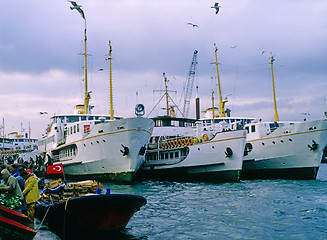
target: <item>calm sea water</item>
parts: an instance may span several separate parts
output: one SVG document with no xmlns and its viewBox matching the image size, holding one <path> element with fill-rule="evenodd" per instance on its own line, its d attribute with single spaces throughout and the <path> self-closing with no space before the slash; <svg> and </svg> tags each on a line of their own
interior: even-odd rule
<svg viewBox="0 0 327 240">
<path fill-rule="evenodd" d="M 146 197 L 148 202 L 131 220 L 123 233 L 111 237 L 106 239 L 146 240 L 185 239 L 267 239 L 327 239 L 327 166 L 323 166 L 318 175 L 318 180 L 305 181 L 283 180 L 269 180 L 243 181 L 239 183 L 188 183 L 153 181 L 138 182 L 132 185 L 119 185 L 103 183 L 105 188 L 109 187 L 113 193 L 137 194 Z M 60 239 L 48 231 L 39 231 L 35 239 Z"/>
</svg>

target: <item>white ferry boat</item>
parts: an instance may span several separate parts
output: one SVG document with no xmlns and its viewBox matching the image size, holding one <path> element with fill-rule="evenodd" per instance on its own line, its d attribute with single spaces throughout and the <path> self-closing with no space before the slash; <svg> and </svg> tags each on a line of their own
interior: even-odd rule
<svg viewBox="0 0 327 240">
<path fill-rule="evenodd" d="M 62 162 L 64 169 L 64 173 L 67 178 L 76 179 L 96 179 L 104 181 L 116 181 L 129 182 L 133 181 L 134 175 L 143 163 L 145 156 L 145 151 L 153 129 L 153 121 L 142 117 L 138 117 L 122 119 L 117 119 L 110 120 L 110 116 L 90 114 L 69 114 L 65 115 L 57 115 L 52 117 L 52 123 L 48 126 L 46 134 L 39 141 L 39 151 L 45 155 L 49 155 L 54 163 Z"/>
<path fill-rule="evenodd" d="M 247 131 L 247 137 L 244 155 L 242 174 L 242 179 L 263 179 L 270 178 L 293 179 L 316 179 L 317 173 L 321 162 L 324 161 L 327 150 L 327 119 L 322 119 L 313 121 L 293 122 L 279 121 L 277 110 L 273 74 L 273 57 L 270 57 L 273 83 L 275 118 L 275 122 L 264 122 L 259 119 L 247 118 L 235 118 L 227 116 L 224 106 L 225 102 L 220 99 L 220 105 L 219 114 L 215 118 L 215 122 L 227 122 L 231 124 L 231 128 L 237 128 L 244 127 Z M 208 116 L 201 120 L 210 125 L 212 116 Z M 217 73 L 219 80 L 218 67 L 217 63 Z"/>
<path fill-rule="evenodd" d="M 7 135 L 7 137 L 1 136 L 0 139 L 0 157 L 12 157 L 15 161 L 17 158 L 21 158 L 25 161 L 26 160 L 30 160 L 30 158 L 34 158 L 32 159 L 35 160 L 35 158 L 38 154 L 38 140 L 34 138 L 30 138 L 28 134 L 20 133 L 16 132 L 12 132 Z"/>
<path fill-rule="evenodd" d="M 152 133 L 154 125 L 153 120 L 141 117 L 144 113 L 144 106 L 140 104 L 136 107 L 135 112 L 137 117 L 123 119 L 114 117 L 112 103 L 112 94 L 110 94 L 110 115 L 99 115 L 91 114 L 92 107 L 89 105 L 90 95 L 87 88 L 87 64 L 86 41 L 86 28 L 85 30 L 85 53 L 83 54 L 85 58 L 85 93 L 84 104 L 75 106 L 74 114 L 68 114 L 56 115 L 51 118 L 52 122 L 47 128 L 46 132 L 39 141 L 39 150 L 44 156 L 48 156 L 48 162 L 50 159 L 55 163 L 62 163 L 65 177 L 71 179 L 94 179 L 104 181 L 129 182 L 133 181 L 134 176 L 144 162 L 146 148 Z M 109 41 L 109 52 L 110 72 L 111 74 L 111 45 Z M 110 88 L 112 85 L 112 79 L 110 73 Z"/>
<path fill-rule="evenodd" d="M 242 168 L 244 150 L 246 138 L 246 130 L 241 130 L 231 131 L 228 125 L 224 123 L 206 126 L 194 119 L 184 118 L 177 118 L 168 113 L 174 111 L 167 111 L 167 115 L 153 118 L 155 125 L 148 149 L 147 150 L 145 162 L 140 173 L 142 177 L 168 180 L 205 181 L 235 182 L 240 180 L 240 175 Z M 168 97 L 167 89 L 166 94 Z"/>
</svg>

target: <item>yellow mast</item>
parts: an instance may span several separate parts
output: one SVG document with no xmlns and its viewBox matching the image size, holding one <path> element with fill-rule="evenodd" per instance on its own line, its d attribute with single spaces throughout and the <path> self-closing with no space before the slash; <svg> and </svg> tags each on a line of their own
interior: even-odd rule
<svg viewBox="0 0 327 240">
<path fill-rule="evenodd" d="M 212 88 L 212 111 L 213 117 L 212 115 L 213 123 L 215 122 L 215 118 L 214 113 L 215 115 L 214 104 L 214 91 Z"/>
<path fill-rule="evenodd" d="M 225 102 L 227 101 L 223 101 L 222 98 L 220 83 L 220 80 L 218 68 L 217 53 L 218 50 L 215 44 L 214 43 L 215 49 L 215 62 L 217 74 L 218 85 L 219 99 L 219 117 L 226 117 L 225 108 L 224 110 Z"/>
<path fill-rule="evenodd" d="M 109 41 L 109 70 L 110 86 L 110 119 L 112 120 L 114 119 L 113 102 L 112 84 L 112 62 L 111 51 L 112 53 L 111 41 Z"/>
<path fill-rule="evenodd" d="M 273 92 L 274 106 L 275 117 L 275 121 L 278 122 L 279 120 L 277 109 L 276 97 L 275 90 L 274 78 L 273 69 L 273 61 L 275 60 L 272 55 L 270 58 L 271 71 L 272 77 Z"/>
<path fill-rule="evenodd" d="M 167 83 L 167 79 L 165 75 L 165 73 L 163 73 L 164 80 L 165 86 L 166 101 L 167 111 L 167 116 L 170 116 L 169 111 L 169 105 L 168 107 L 169 101 L 168 96 Z"/>
<path fill-rule="evenodd" d="M 84 55 L 84 61 L 85 67 L 84 65 L 85 72 L 85 76 L 84 80 L 85 84 L 85 91 L 84 108 L 84 114 L 88 114 L 88 107 L 90 98 L 91 98 L 89 93 L 88 90 L 87 73 L 87 43 L 86 26 L 86 18 L 85 20 L 84 38 L 84 48 L 85 52 L 81 55 Z"/>
</svg>

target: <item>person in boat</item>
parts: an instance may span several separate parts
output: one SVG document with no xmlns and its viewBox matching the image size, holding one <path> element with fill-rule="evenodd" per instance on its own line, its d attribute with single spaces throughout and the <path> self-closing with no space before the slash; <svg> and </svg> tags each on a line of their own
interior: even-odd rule
<svg viewBox="0 0 327 240">
<path fill-rule="evenodd" d="M 29 226 L 30 228 L 34 228 L 35 209 L 36 203 L 39 199 L 38 179 L 34 173 L 28 173 L 24 170 L 23 169 L 20 173 L 20 177 L 21 175 L 25 180 L 25 187 L 23 193 L 27 206 L 27 215 L 30 223 Z"/>
<path fill-rule="evenodd" d="M 11 166 L 11 175 L 15 177 L 18 181 L 18 183 L 21 189 L 21 191 L 23 191 L 25 186 L 25 180 L 20 176 L 18 166 L 19 165 L 13 164 Z"/>
<path fill-rule="evenodd" d="M 23 196 L 20 186 L 19 188 L 18 180 L 13 176 L 9 174 L 11 173 L 7 170 L 9 169 L 4 169 L 1 171 L 1 175 L 3 179 L 7 186 L 5 187 L 0 187 L 0 193 L 4 193 L 8 194 L 9 197 L 19 196 L 21 200 L 23 200 Z"/>
</svg>

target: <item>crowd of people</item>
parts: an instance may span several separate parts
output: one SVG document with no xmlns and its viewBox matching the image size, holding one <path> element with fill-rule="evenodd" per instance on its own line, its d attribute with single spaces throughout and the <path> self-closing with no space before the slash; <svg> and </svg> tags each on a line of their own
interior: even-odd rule
<svg viewBox="0 0 327 240">
<path fill-rule="evenodd" d="M 0 194 L 5 194 L 9 197 L 13 197 L 18 196 L 21 202 L 19 209 L 14 209 L 27 215 L 29 222 L 29 227 L 34 229 L 34 223 L 35 209 L 36 203 L 39 198 L 38 179 L 36 175 L 32 171 L 39 163 L 36 165 L 32 158 L 28 163 L 16 161 L 17 163 L 8 164 L 6 161 L 6 166 L 4 163 L 1 171 L 1 181 L 3 181 L 5 185 L 4 187 L 0 187 Z"/>
<path fill-rule="evenodd" d="M 0 158 L 0 168 L 1 166 L 3 167 L 7 165 L 11 165 L 15 163 L 27 169 L 42 170 L 44 167 L 45 159 L 41 156 L 37 155 L 35 158 L 35 160 L 31 157 L 27 160 L 20 157 L 17 157 L 15 158 L 11 156 L 5 157 Z"/>
</svg>

